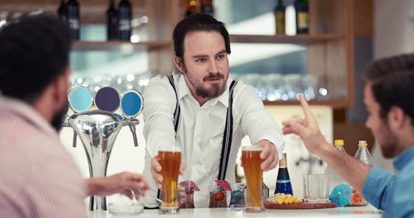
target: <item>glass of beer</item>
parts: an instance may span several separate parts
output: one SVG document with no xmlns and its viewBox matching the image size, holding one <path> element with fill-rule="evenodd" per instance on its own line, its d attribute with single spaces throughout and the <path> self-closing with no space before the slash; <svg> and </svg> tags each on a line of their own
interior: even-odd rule
<svg viewBox="0 0 414 218">
<path fill-rule="evenodd" d="M 263 160 L 260 158 L 260 154 L 262 151 L 262 147 L 255 145 L 250 146 L 242 147 L 242 164 L 244 169 L 246 180 L 247 189 L 246 187 L 247 194 L 246 205 L 245 211 L 250 212 L 257 213 L 264 212 L 264 206 L 262 198 L 262 178 L 263 172 L 260 166 Z"/>
<path fill-rule="evenodd" d="M 180 169 L 181 161 L 181 147 L 177 146 L 170 146 L 168 147 L 161 147 L 158 152 L 157 159 L 161 166 L 161 175 L 163 176 L 162 191 L 162 202 L 160 208 L 160 213 L 165 214 L 178 213 L 179 209 L 177 196 L 178 186 L 178 178 Z"/>
</svg>

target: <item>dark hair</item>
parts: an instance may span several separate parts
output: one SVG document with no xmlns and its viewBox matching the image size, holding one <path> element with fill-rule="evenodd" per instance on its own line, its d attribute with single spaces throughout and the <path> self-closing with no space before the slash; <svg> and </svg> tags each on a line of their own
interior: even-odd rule
<svg viewBox="0 0 414 218">
<path fill-rule="evenodd" d="M 363 79 L 367 82 L 371 83 L 374 97 L 380 106 L 380 116 L 385 119 L 392 106 L 400 107 L 406 114 L 411 117 L 412 124 L 414 125 L 414 104 L 412 101 L 414 98 L 414 53 L 412 54 L 407 54 L 381 59 L 370 64 L 363 73 Z"/>
<path fill-rule="evenodd" d="M 43 92 L 48 85 L 60 75 L 64 73 L 68 66 L 69 56 L 71 41 L 69 27 L 65 22 L 56 16 L 41 14 L 37 15 L 23 17 L 16 21 L 8 22 L 0 31 L 0 92 L 4 95 L 9 97 L 16 98 L 31 103 L 37 99 Z"/>
<path fill-rule="evenodd" d="M 183 58 L 184 50 L 184 40 L 187 33 L 194 31 L 208 31 L 206 32 L 214 31 L 218 32 L 222 35 L 224 39 L 226 52 L 229 54 L 231 53 L 230 46 L 230 41 L 229 34 L 225 27 L 224 23 L 218 21 L 210 15 L 198 13 L 187 17 L 180 21 L 176 26 L 173 32 L 173 36 L 174 52 L 177 57 Z"/>
</svg>

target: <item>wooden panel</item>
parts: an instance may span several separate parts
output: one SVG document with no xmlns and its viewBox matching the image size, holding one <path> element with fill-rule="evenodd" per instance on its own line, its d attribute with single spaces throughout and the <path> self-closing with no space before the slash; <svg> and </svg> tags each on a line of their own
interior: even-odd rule
<svg viewBox="0 0 414 218">
<path fill-rule="evenodd" d="M 355 35 L 361 37 L 371 37 L 373 33 L 373 19 L 374 21 L 373 9 L 374 5 L 373 0 L 358 0 L 360 1 L 355 1 L 355 8 L 354 12 L 355 24 Z"/>
<path fill-rule="evenodd" d="M 161 0 L 146 0 L 147 4 L 146 10 L 150 21 L 148 30 L 150 39 L 165 41 L 172 41 L 172 33 L 175 26 L 179 19 L 179 5 L 178 0 L 171 0 L 167 1 Z M 163 74 L 169 72 L 173 69 L 173 65 L 172 58 L 173 58 L 172 47 L 168 47 L 155 51 L 151 51 L 149 54 L 150 61 L 149 62 L 149 66 L 151 71 Z"/>
<path fill-rule="evenodd" d="M 345 141 L 345 150 L 346 150 L 348 154 L 353 156 L 356 152 L 358 148 L 358 140 L 366 140 L 368 143 L 368 147 L 371 151 L 371 149 L 375 142 L 374 138 L 371 131 L 366 127 L 362 124 L 337 123 L 334 123 L 334 138 L 337 139 L 344 139 Z"/>
</svg>

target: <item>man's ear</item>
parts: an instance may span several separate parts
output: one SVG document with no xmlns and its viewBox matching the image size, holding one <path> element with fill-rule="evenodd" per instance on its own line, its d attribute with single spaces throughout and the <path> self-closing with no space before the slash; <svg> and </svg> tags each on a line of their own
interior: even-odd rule
<svg viewBox="0 0 414 218">
<path fill-rule="evenodd" d="M 405 124 L 408 121 L 410 125 L 410 120 L 407 118 L 409 118 L 400 107 L 394 106 L 393 106 L 388 113 L 388 121 L 392 127 L 397 128 L 402 128 Z"/>
<path fill-rule="evenodd" d="M 182 58 L 175 56 L 174 59 L 174 64 L 177 70 L 178 70 L 183 74 L 187 73 L 185 71 L 183 60 Z"/>
<path fill-rule="evenodd" d="M 53 87 L 54 95 L 53 93 L 54 103 L 55 101 L 57 106 L 62 105 L 66 103 L 67 96 L 68 90 L 70 86 L 69 82 L 69 78 L 71 74 L 71 69 L 72 68 L 68 67 L 63 74 L 59 75 L 53 83 Z"/>
</svg>

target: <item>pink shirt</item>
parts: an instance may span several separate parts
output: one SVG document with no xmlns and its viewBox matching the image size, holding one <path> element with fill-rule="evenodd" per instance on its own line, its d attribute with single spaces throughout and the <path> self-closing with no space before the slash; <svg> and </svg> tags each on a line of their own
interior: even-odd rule
<svg viewBox="0 0 414 218">
<path fill-rule="evenodd" d="M 84 198 L 86 195 L 86 186 L 76 165 L 64 147 L 60 144 L 58 136 L 56 132 L 40 114 L 27 104 L 14 100 L 0 96 L 0 217 L 59 218 L 69 217 L 72 218 L 78 218 L 87 217 L 87 211 L 84 202 Z"/>
</svg>

